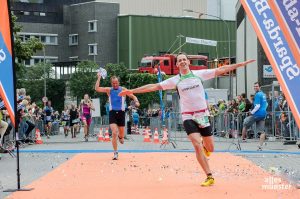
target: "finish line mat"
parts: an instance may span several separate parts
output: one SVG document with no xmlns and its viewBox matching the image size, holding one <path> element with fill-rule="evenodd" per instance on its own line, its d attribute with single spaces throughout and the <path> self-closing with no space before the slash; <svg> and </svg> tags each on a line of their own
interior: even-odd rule
<svg viewBox="0 0 300 199">
<path fill-rule="evenodd" d="M 261 198 L 268 199 L 281 198 L 300 199 L 300 191 L 278 176 L 270 174 L 244 158 L 226 153 L 222 153 L 212 154 L 209 160 L 215 179 L 215 184 L 210 187 L 201 187 L 200 183 L 206 178 L 196 160 L 194 153 L 119 153 L 119 160 L 115 161 L 111 160 L 113 153 L 97 153 L 95 154 L 79 154 L 62 164 L 52 171 L 25 187 L 35 189 L 29 192 L 16 192 L 7 197 L 7 199 L 63 199 L 68 198 L 77 199 L 93 199 L 97 198 L 112 199 L 154 199 L 164 199 L 168 198 L 177 199 L 187 198 L 191 199 L 208 198 L 206 199 L 223 198 L 238 199 L 243 198 L 256 199 Z"/>
</svg>

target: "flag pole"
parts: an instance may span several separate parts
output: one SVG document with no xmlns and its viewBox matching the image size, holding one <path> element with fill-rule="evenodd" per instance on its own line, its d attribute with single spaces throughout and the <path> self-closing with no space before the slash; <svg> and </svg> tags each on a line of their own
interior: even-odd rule
<svg viewBox="0 0 300 199">
<path fill-rule="evenodd" d="M 15 145 L 17 150 L 17 159 L 16 157 L 17 163 L 17 189 L 9 189 L 2 191 L 5 192 L 25 191 L 30 191 L 34 189 L 32 188 L 25 188 L 21 189 L 20 176 L 20 164 L 19 147 L 19 143 L 17 139 L 17 134 L 19 123 L 19 119 L 17 115 L 17 103 L 16 84 L 16 73 L 15 60 L 14 47 L 13 43 L 14 43 L 13 33 L 12 20 L 10 8 L 10 2 L 11 1 L 7 0 L 7 7 L 9 19 L 11 39 L 12 59 L 12 67 L 13 77 L 14 101 L 14 116 L 15 120 L 14 129 Z"/>
</svg>

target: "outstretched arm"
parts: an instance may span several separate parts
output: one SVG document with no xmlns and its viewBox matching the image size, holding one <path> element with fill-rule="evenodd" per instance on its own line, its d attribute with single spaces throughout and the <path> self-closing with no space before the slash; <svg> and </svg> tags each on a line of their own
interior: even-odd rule
<svg viewBox="0 0 300 199">
<path fill-rule="evenodd" d="M 216 69 L 215 76 L 218 76 L 228 72 L 236 69 L 242 66 L 244 66 L 255 61 L 256 60 L 247 60 L 247 61 L 235 64 L 227 65 L 221 67 Z"/>
<path fill-rule="evenodd" d="M 137 97 L 135 95 L 131 94 L 127 96 L 130 97 L 132 100 L 133 98 L 133 102 L 134 101 L 136 106 L 139 107 L 140 105 L 140 104 Z"/>
<path fill-rule="evenodd" d="M 108 93 L 110 89 L 111 88 L 105 87 L 100 87 L 100 82 L 101 76 L 99 73 L 97 74 L 98 78 L 95 84 L 95 91 L 100 93 L 103 92 L 101 93 L 105 92 L 103 93 Z"/>
<path fill-rule="evenodd" d="M 128 96 L 134 93 L 141 93 L 152 92 L 158 90 L 162 90 L 162 88 L 160 84 L 158 83 L 154 84 L 148 84 L 141 87 L 136 88 L 131 90 L 127 90 L 125 89 L 121 92 L 120 92 L 119 96 L 123 96 L 128 95 Z"/>
</svg>

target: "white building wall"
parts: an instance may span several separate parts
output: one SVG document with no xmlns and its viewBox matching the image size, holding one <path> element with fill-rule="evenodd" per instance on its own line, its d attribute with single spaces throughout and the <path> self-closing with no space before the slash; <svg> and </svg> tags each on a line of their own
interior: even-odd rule
<svg viewBox="0 0 300 199">
<path fill-rule="evenodd" d="M 245 23 L 245 19 L 239 26 L 239 28 L 237 29 L 237 33 L 236 52 L 236 62 L 238 63 L 245 60 L 245 52 L 244 48 L 245 34 L 244 27 Z M 237 93 L 235 94 L 240 94 L 245 92 L 245 70 L 244 68 L 240 68 L 236 70 L 237 84 Z"/>
<path fill-rule="evenodd" d="M 257 60 L 257 48 L 258 42 L 256 34 L 248 18 L 248 17 L 245 18 L 239 26 L 237 30 L 237 43 L 236 48 L 237 46 L 236 55 L 236 60 L 237 62 L 241 62 L 246 60 L 253 59 Z M 247 81 L 247 86 L 246 90 L 248 98 L 252 93 L 253 95 L 254 91 L 253 86 L 254 82 L 258 81 L 258 67 L 257 62 L 256 62 L 249 64 L 245 69 L 243 68 L 237 69 L 237 95 L 238 95 L 245 92 L 245 85 Z M 245 79 L 245 72 L 247 77 Z M 245 22 L 246 24 L 246 31 L 245 28 Z M 244 43 L 246 38 L 246 44 Z M 245 52 L 246 49 L 246 54 Z"/>
<path fill-rule="evenodd" d="M 238 0 L 207 0 L 207 9 L 206 13 L 212 15 L 219 17 L 225 20 L 235 20 L 235 7 Z M 216 18 L 210 17 L 205 17 L 210 19 L 214 19 Z"/>
<path fill-rule="evenodd" d="M 258 60 L 257 59 L 257 52 L 258 46 L 257 48 L 258 43 L 258 39 L 256 35 L 255 31 L 252 26 L 247 16 L 246 19 L 246 30 L 247 34 L 246 41 L 246 56 L 245 60 L 252 59 Z M 258 81 L 258 67 L 257 62 L 254 62 L 254 63 L 247 65 L 247 92 L 250 97 L 250 94 L 254 94 L 253 84 Z"/>
<path fill-rule="evenodd" d="M 207 3 L 208 0 L 100 0 L 103 2 L 110 2 L 119 3 L 120 5 L 120 14 L 123 15 L 145 15 L 168 16 L 172 16 L 176 17 L 181 16 L 185 16 L 187 15 L 192 16 L 192 13 L 188 13 L 183 10 L 185 9 L 189 9 L 200 12 L 204 12 L 206 11 Z"/>
<path fill-rule="evenodd" d="M 186 16 L 190 16 L 198 18 L 200 14 L 183 11 L 186 9 L 217 16 L 225 20 L 235 20 L 235 6 L 238 0 L 100 0 L 103 2 L 112 2 L 120 4 L 120 15 L 145 15 L 168 16 L 177 17 Z M 207 18 L 214 19 L 216 18 L 203 16 L 202 18 Z"/>
</svg>

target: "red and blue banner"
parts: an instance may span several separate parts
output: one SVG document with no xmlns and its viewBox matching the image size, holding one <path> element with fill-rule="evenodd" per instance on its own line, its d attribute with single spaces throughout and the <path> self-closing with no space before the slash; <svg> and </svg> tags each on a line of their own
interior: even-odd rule
<svg viewBox="0 0 300 199">
<path fill-rule="evenodd" d="M 10 21 L 8 4 L 8 0 L 0 0 L 0 94 L 5 106 L 8 111 L 9 115 L 14 126 L 15 126 L 15 100 L 14 79 L 14 70 L 12 48 Z"/>
<path fill-rule="evenodd" d="M 268 0 L 268 2 L 270 6 L 285 37 L 297 63 L 298 67 L 300 67 L 300 1 L 294 0 Z"/>
<path fill-rule="evenodd" d="M 254 29 L 273 69 L 283 91 L 297 123 L 298 127 L 300 127 L 300 93 L 300 69 L 298 66 L 290 48 L 276 19 L 267 0 L 240 0 Z"/>
</svg>

